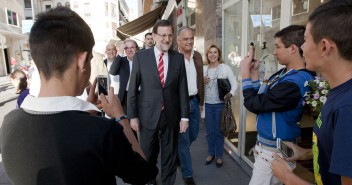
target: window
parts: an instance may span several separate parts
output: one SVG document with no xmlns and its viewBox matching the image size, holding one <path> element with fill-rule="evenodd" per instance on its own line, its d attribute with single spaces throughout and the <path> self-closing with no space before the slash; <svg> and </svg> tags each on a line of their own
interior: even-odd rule
<svg viewBox="0 0 352 185">
<path fill-rule="evenodd" d="M 65 2 L 65 7 L 71 8 L 70 7 L 70 2 Z"/>
<path fill-rule="evenodd" d="M 74 2 L 74 5 L 73 10 L 76 12 L 78 12 L 79 8 L 79 3 L 78 2 Z"/>
<path fill-rule="evenodd" d="M 117 19 L 117 12 L 116 5 L 112 4 L 111 5 L 111 16 L 112 18 Z"/>
<path fill-rule="evenodd" d="M 17 22 L 17 13 L 10 10 L 7 10 L 8 22 L 8 24 L 15 25 L 17 26 L 18 25 Z"/>
<path fill-rule="evenodd" d="M 105 2 L 105 16 L 108 16 L 109 14 L 108 9 L 109 11 L 109 7 L 108 2 Z"/>
<path fill-rule="evenodd" d="M 87 16 L 91 16 L 90 9 L 90 3 L 84 3 L 84 15 Z"/>
<path fill-rule="evenodd" d="M 32 0 L 24 0 L 25 8 L 32 8 L 31 1 Z"/>
<path fill-rule="evenodd" d="M 51 10 L 51 5 L 45 5 L 45 11 L 49 10 L 50 8 Z"/>
</svg>

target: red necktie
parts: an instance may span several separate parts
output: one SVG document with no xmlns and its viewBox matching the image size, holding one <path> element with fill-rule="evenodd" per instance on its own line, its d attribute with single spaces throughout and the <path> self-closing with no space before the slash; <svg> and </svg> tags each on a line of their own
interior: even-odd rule
<svg viewBox="0 0 352 185">
<path fill-rule="evenodd" d="M 161 53 L 160 56 L 158 66 L 159 77 L 161 82 L 162 87 L 164 87 L 164 62 L 162 56 L 163 58 L 164 53 Z M 162 110 L 164 110 L 164 102 L 162 102 Z"/>
<path fill-rule="evenodd" d="M 158 66 L 159 77 L 162 85 L 163 88 L 164 86 L 164 62 L 162 56 L 163 58 L 164 53 L 161 53 L 160 56 Z"/>
</svg>

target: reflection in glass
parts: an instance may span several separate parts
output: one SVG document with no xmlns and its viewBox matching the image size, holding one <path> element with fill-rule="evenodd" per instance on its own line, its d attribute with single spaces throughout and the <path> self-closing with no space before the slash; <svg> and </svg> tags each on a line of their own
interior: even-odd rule
<svg viewBox="0 0 352 185">
<path fill-rule="evenodd" d="M 239 65 L 242 58 L 240 55 L 241 51 L 241 40 L 242 34 L 241 30 L 242 20 L 242 11 L 241 7 L 242 5 L 242 1 L 239 1 L 224 11 L 224 52 L 223 50 L 224 56 L 224 61 L 231 67 L 239 85 L 241 84 L 241 78 Z M 232 144 L 236 147 L 238 147 L 238 133 L 240 129 L 239 121 L 240 111 L 240 107 L 243 105 L 240 105 L 241 87 L 239 87 L 235 95 L 232 99 L 232 109 L 234 113 L 235 119 L 236 119 L 237 129 L 236 133 L 231 134 L 227 137 Z"/>
</svg>

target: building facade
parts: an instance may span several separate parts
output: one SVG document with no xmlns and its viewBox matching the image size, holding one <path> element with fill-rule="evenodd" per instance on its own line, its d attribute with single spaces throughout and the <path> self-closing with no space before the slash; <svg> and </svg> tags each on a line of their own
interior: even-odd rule
<svg viewBox="0 0 352 185">
<path fill-rule="evenodd" d="M 0 76 L 5 76 L 9 74 L 14 69 L 16 65 L 26 65 L 29 61 L 29 57 L 28 39 L 28 35 L 22 33 L 22 20 L 25 20 L 25 6 L 28 6 L 28 1 L 25 5 L 25 1 L 2 0 L 0 8 Z"/>
</svg>

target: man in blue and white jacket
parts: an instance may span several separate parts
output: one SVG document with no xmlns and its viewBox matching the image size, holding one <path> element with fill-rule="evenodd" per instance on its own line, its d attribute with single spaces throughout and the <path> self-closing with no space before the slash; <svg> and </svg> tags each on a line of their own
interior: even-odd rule
<svg viewBox="0 0 352 185">
<path fill-rule="evenodd" d="M 271 172 L 270 162 L 273 158 L 271 153 L 278 152 L 275 141 L 279 138 L 284 141 L 289 141 L 294 142 L 300 135 L 300 127 L 299 122 L 304 111 L 304 107 L 302 103 L 304 99 L 304 94 L 310 89 L 304 86 L 305 82 L 313 79 L 314 74 L 305 69 L 305 62 L 302 56 L 303 52 L 300 47 L 304 42 L 304 36 L 305 26 L 291 25 L 281 30 L 275 34 L 275 51 L 273 52 L 280 64 L 286 66 L 270 77 L 268 82 L 260 84 L 258 76 L 258 60 L 252 61 L 251 52 L 241 63 L 242 84 L 244 100 L 244 106 L 250 111 L 257 114 L 257 129 L 258 133 L 255 151 L 256 156 L 250 185 L 254 185 L 259 184 L 263 185 L 276 184 L 283 184 L 276 179 Z M 295 169 L 295 164 L 291 162 L 291 167 Z"/>
</svg>

